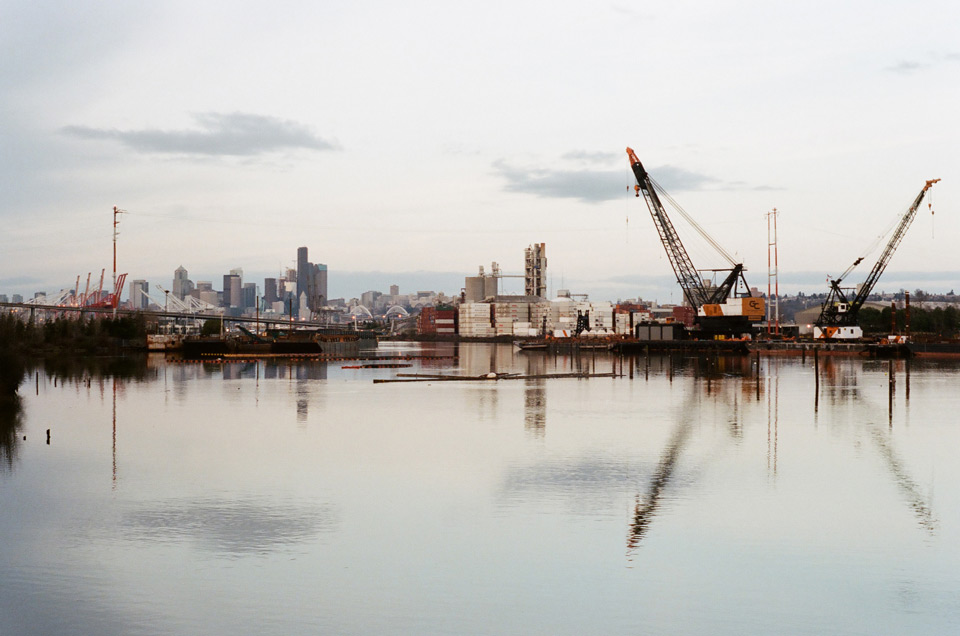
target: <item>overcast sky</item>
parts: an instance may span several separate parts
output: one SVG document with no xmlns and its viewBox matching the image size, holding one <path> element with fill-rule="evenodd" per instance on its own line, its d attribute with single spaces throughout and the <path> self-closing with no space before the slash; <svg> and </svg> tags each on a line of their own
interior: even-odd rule
<svg viewBox="0 0 960 636">
<path fill-rule="evenodd" d="M 166 286 L 181 263 L 195 280 L 217 280 L 232 267 L 260 277 L 293 265 L 300 245 L 329 267 L 331 295 L 357 296 L 365 287 L 413 280 L 455 294 L 456 279 L 496 260 L 506 272 L 521 272 L 523 249 L 532 242 L 546 242 L 552 290 L 567 286 L 599 298 L 681 299 L 643 200 L 634 197 L 624 147 L 632 146 L 651 174 L 722 245 L 746 264 L 750 283 L 765 289 L 767 280 L 767 210 L 779 209 L 779 264 L 786 291 L 826 289 L 825 276 L 841 272 L 905 211 L 928 178 L 944 178 L 931 190 L 934 214 L 924 207 L 877 288 L 960 289 L 960 39 L 960 6 L 953 2 L 548 2 L 58 2 L 6 0 L 0 10 L 0 211 L 4 228 L 0 258 L 0 294 L 54 291 L 111 264 L 111 206 L 122 207 L 118 270 Z M 722 267 L 724 261 L 684 233 L 697 267 Z M 876 252 L 852 278 L 862 280 Z"/>
</svg>

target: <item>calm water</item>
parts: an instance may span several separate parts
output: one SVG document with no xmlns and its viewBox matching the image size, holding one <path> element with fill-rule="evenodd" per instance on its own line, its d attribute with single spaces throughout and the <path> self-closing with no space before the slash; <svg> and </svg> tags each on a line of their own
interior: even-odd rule
<svg viewBox="0 0 960 636">
<path fill-rule="evenodd" d="M 22 385 L 23 412 L 0 415 L 0 634 L 794 634 L 960 634 L 960 443 L 960 365 L 821 358 L 818 392 L 813 359 L 762 359 L 758 382 L 754 359 L 571 357 L 520 353 L 505 345 L 459 346 L 459 359 L 413 361 L 411 369 L 341 369 L 342 363 L 176 364 L 152 359 L 145 365 L 40 370 Z M 400 372 L 446 373 L 608 371 L 624 371 L 621 378 L 372 384 Z M 381 352 L 455 353 L 451 346 L 382 345 Z"/>
</svg>

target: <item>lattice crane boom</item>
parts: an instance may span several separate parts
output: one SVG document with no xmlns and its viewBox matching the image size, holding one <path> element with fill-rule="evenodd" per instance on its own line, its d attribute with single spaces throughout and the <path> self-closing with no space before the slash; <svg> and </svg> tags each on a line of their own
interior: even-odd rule
<svg viewBox="0 0 960 636">
<path fill-rule="evenodd" d="M 858 312 L 866 301 L 908 230 L 927 191 L 941 179 L 937 178 L 927 181 L 907 211 L 903 215 L 876 263 L 852 300 L 848 300 L 841 287 L 842 280 L 864 259 L 859 257 L 839 278 L 830 281 L 831 288 L 816 324 L 820 328 L 843 326 L 852 327 L 857 325 Z M 828 333 L 824 337 L 831 337 Z"/>
<path fill-rule="evenodd" d="M 637 182 L 634 186 L 637 198 L 642 193 L 647 205 L 678 282 L 688 302 L 696 309 L 707 303 L 709 298 L 700 276 L 680 239 L 661 202 L 649 175 L 632 149 L 628 147 L 626 151 Z"/>
</svg>

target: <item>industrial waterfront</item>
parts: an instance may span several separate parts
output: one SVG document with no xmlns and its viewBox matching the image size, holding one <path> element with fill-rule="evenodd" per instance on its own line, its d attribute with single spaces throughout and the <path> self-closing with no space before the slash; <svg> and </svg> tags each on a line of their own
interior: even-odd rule
<svg viewBox="0 0 960 636">
<path fill-rule="evenodd" d="M 376 355 L 406 358 L 404 372 L 443 375 L 592 373 L 609 377 L 383 384 L 398 368 L 357 368 L 349 362 L 272 359 L 203 363 L 151 357 L 54 363 L 31 369 L 20 388 L 21 409 L 2 413 L 0 480 L 0 634 L 309 633 L 368 634 L 776 633 L 780 634 L 953 633 L 960 628 L 960 470 L 953 456 L 960 439 L 955 420 L 960 362 L 935 360 L 672 355 L 553 354 L 521 351 L 510 345 L 384 342 Z"/>
</svg>

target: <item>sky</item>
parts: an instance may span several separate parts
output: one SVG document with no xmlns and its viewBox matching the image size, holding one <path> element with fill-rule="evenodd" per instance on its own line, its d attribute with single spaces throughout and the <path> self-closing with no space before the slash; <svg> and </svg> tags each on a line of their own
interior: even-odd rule
<svg viewBox="0 0 960 636">
<path fill-rule="evenodd" d="M 403 294 L 425 288 L 457 294 L 463 278 L 496 261 L 506 273 L 522 273 L 524 247 L 546 242 L 550 292 L 565 287 L 601 300 L 637 298 L 679 303 L 681 295 L 642 198 L 635 198 L 625 148 L 631 146 L 650 173 L 717 242 L 747 266 L 747 281 L 765 291 L 768 280 L 767 212 L 777 209 L 780 292 L 817 292 L 874 244 L 909 206 L 929 178 L 944 179 L 933 188 L 876 289 L 960 289 L 960 263 L 955 254 L 960 232 L 960 42 L 960 5 L 949 2 L 778 2 L 746 1 L 610 2 L 203 2 L 122 3 L 6 0 L 0 8 L 0 186 L 0 294 L 52 292 L 112 269 L 112 206 L 122 208 L 117 246 L 118 271 L 170 288 L 174 269 L 183 264 L 192 279 L 219 282 L 231 268 L 242 267 L 247 281 L 259 283 L 295 263 L 297 246 L 308 246 L 311 260 L 328 264 L 330 297 L 351 297 L 398 282 Z M 723 267 L 726 263 L 671 214 L 698 269 Z M 880 253 L 876 248 L 847 281 L 862 280 Z M 507 278 L 505 288 L 521 290 L 522 280 Z"/>
</svg>

